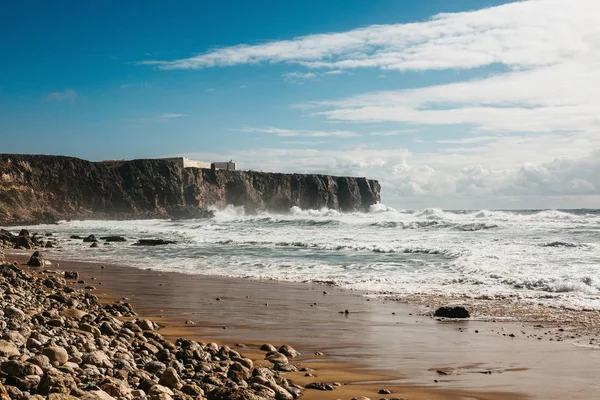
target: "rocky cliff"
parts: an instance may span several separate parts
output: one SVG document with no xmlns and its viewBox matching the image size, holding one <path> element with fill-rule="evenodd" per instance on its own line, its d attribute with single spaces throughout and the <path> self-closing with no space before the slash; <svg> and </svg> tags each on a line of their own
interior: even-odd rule
<svg viewBox="0 0 600 400">
<path fill-rule="evenodd" d="M 190 168 L 182 168 L 167 160 L 140 160 L 106 163 L 98 163 L 70 157 L 38 155 L 22 155 L 0 154 L 0 225 L 52 222 L 58 219 L 147 218 L 192 217 L 204 215 L 202 211 L 210 207 L 223 207 L 229 204 L 245 207 L 247 212 L 263 210 L 285 212 L 295 205 L 303 209 L 317 209 L 325 207 L 346 212 L 366 210 L 380 200 L 380 186 L 377 181 L 360 178 L 314 175 L 269 173 L 249 171 L 231 171 Z"/>
</svg>

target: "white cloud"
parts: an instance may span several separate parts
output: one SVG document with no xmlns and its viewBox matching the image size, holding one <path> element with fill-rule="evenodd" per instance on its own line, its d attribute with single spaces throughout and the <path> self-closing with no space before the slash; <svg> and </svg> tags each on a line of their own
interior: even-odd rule
<svg viewBox="0 0 600 400">
<path fill-rule="evenodd" d="M 145 118 L 140 118 L 133 120 L 133 122 L 140 123 L 163 123 L 175 120 L 181 118 L 185 117 L 185 114 L 171 113 L 165 113 L 151 117 Z"/>
<path fill-rule="evenodd" d="M 473 68 L 498 63 L 514 68 L 527 68 L 551 65 L 589 54 L 595 47 L 594 42 L 598 41 L 598 25 L 597 16 L 600 12 L 600 3 L 594 0 L 573 0 L 566 4 L 564 0 L 536 0 L 513 3 L 471 12 L 439 14 L 427 21 L 414 23 L 385 25 L 374 25 L 345 32 L 309 35 L 287 40 L 255 44 L 243 44 L 215 49 L 193 57 L 171 61 L 145 61 L 140 64 L 156 65 L 162 69 L 197 69 L 245 64 L 272 63 L 294 63 L 313 68 L 348 69 L 365 67 L 398 70 L 417 70 L 463 68 Z"/>
<path fill-rule="evenodd" d="M 78 96 L 78 94 L 73 90 L 68 88 L 63 91 L 52 92 L 47 94 L 45 97 L 45 100 L 50 102 L 61 101 L 68 101 L 72 102 L 76 100 Z"/>
<path fill-rule="evenodd" d="M 389 136 L 408 135 L 413 134 L 419 132 L 419 130 L 417 129 L 403 129 L 401 130 L 393 130 L 387 131 L 373 132 L 369 133 L 369 135 L 374 136 Z"/>
<path fill-rule="evenodd" d="M 289 79 L 313 79 L 317 77 L 317 74 L 310 72 L 305 73 L 299 72 L 295 71 L 297 72 L 291 72 L 282 74 L 283 77 Z"/>
<path fill-rule="evenodd" d="M 600 198 L 600 151 L 588 152 L 583 155 L 554 157 L 550 162 L 529 161 L 507 167 L 505 165 L 486 162 L 498 149 L 484 147 L 467 166 L 460 154 L 414 154 L 405 149 L 385 149 L 323 150 L 307 148 L 284 149 L 278 148 L 266 148 L 247 150 L 240 150 L 222 154 L 186 154 L 192 159 L 235 159 L 240 168 L 266 171 L 333 174 L 337 175 L 364 176 L 379 180 L 382 186 L 383 200 L 386 204 L 401 208 L 423 208 L 427 207 L 462 208 L 468 207 L 487 208 L 531 208 L 531 197 L 537 198 L 535 204 L 541 207 L 567 207 L 577 200 L 577 207 L 596 207 Z M 541 142 L 548 138 L 539 138 Z"/>
<path fill-rule="evenodd" d="M 263 133 L 274 134 L 281 137 L 298 137 L 302 136 L 307 137 L 354 137 L 361 136 L 356 133 L 348 131 L 323 131 L 301 130 L 296 130 L 286 129 L 271 127 L 257 128 L 251 127 L 245 127 L 239 130 L 248 133 Z"/>
<path fill-rule="evenodd" d="M 247 44 L 213 50 L 188 59 L 147 62 L 161 69 L 197 69 L 238 65 L 283 63 L 304 66 L 314 78 L 330 72 L 362 68 L 381 69 L 380 79 L 396 71 L 461 70 L 493 66 L 495 73 L 475 79 L 412 89 L 381 91 L 298 105 L 294 108 L 316 107 L 316 114 L 330 121 L 356 124 L 382 122 L 408 124 L 421 132 L 425 126 L 432 126 L 425 132 L 436 132 L 436 150 L 418 154 L 405 149 L 320 150 L 303 148 L 246 150 L 233 153 L 243 167 L 286 172 L 313 172 L 374 177 L 382 182 L 384 199 L 402 207 L 420 208 L 428 206 L 452 207 L 479 204 L 483 207 L 583 207 L 600 205 L 600 97 L 597 92 L 600 82 L 600 2 L 593 0 L 530 0 L 469 12 L 438 15 L 424 22 L 390 25 L 376 25 L 341 33 L 311 35 L 288 40 L 251 45 Z M 331 136 L 353 134 L 352 130 L 338 132 L 291 130 L 275 128 L 245 128 L 247 132 L 260 132 L 283 136 Z M 458 125 L 464 132 L 459 138 L 441 134 L 448 125 Z M 370 136 L 400 135 L 403 129 L 384 132 L 370 132 Z"/>
</svg>

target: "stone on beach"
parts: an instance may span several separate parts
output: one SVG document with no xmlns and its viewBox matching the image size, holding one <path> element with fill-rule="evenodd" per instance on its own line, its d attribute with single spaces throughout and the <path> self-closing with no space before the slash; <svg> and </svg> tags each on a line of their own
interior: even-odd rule
<svg viewBox="0 0 600 400">
<path fill-rule="evenodd" d="M 35 251 L 32 255 L 27 263 L 28 266 L 39 267 L 43 266 L 45 265 L 45 261 L 43 256 L 39 251 Z"/>
<path fill-rule="evenodd" d="M 435 317 L 454 318 L 470 318 L 470 313 L 466 308 L 462 306 L 444 306 L 437 309 L 434 314 Z"/>
<path fill-rule="evenodd" d="M 299 357 L 302 354 L 290 346 L 286 344 L 284 344 L 279 348 L 278 352 L 283 354 L 288 357 L 293 358 Z"/>
<path fill-rule="evenodd" d="M 151 320 L 138 318 L 128 302 L 121 301 L 105 304 L 88 291 L 69 287 L 63 276 L 75 280 L 79 276 L 69 272 L 45 270 L 33 275 L 13 265 L 5 264 L 0 266 L 0 287 L 6 288 L 2 296 L 3 308 L 0 312 L 0 373 L 9 385 L 0 387 L 0 399 L 21 398 L 58 400 L 83 399 L 91 400 L 126 399 L 166 399 L 182 400 L 201 399 L 247 399 L 264 400 L 281 399 L 290 400 L 298 397 L 301 392 L 274 369 L 261 367 L 255 369 L 253 361 L 227 346 L 220 346 L 215 343 L 203 343 L 181 338 L 174 342 L 166 341 L 159 331 L 159 326 Z M 287 356 L 275 351 L 272 355 L 275 366 L 287 365 Z M 254 384 L 252 378 L 265 375 L 267 386 Z M 283 348 L 291 354 L 293 349 Z"/>
</svg>

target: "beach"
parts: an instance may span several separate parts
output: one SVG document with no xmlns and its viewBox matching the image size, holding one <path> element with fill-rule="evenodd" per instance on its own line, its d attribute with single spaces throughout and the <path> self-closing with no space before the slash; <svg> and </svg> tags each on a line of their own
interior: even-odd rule
<svg viewBox="0 0 600 400">
<path fill-rule="evenodd" d="M 600 360 L 600 350 L 556 339 L 566 337 L 563 325 L 515 322 L 506 319 L 474 318 L 467 321 L 440 321 L 423 314 L 424 307 L 367 295 L 363 292 L 348 290 L 326 285 L 229 278 L 147 270 L 143 264 L 137 268 L 94 262 L 73 262 L 50 258 L 52 269 L 78 271 L 87 284 L 96 287 L 91 291 L 106 301 L 126 298 L 140 315 L 157 321 L 165 337 L 199 338 L 238 347 L 259 362 L 265 355 L 257 349 L 264 343 L 291 345 L 304 354 L 293 363 L 316 370 L 306 377 L 306 372 L 284 373 L 288 379 L 303 386 L 313 382 L 339 382 L 343 384 L 330 393 L 305 388 L 304 399 L 350 399 L 354 397 L 424 399 L 593 399 L 599 386 L 594 371 Z M 27 262 L 28 252 L 9 252 L 6 261 Z M 391 390 L 391 395 L 378 394 L 381 389 Z"/>
</svg>

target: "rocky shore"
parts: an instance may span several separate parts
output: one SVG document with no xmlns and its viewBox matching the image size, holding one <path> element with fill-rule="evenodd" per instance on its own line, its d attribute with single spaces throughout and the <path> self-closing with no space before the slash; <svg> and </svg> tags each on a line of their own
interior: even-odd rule
<svg viewBox="0 0 600 400">
<path fill-rule="evenodd" d="M 314 174 L 288 174 L 238 170 L 234 171 L 193 168 L 182 168 L 172 161 L 161 159 L 102 162 L 92 162 L 71 157 L 43 155 L 0 154 L 0 225 L 7 226 L 53 223 L 63 219 L 107 219 L 118 220 L 160 218 L 182 219 L 211 218 L 213 208 L 223 208 L 228 205 L 243 206 L 248 213 L 263 211 L 287 212 L 294 206 L 304 209 L 320 209 L 324 207 L 345 212 L 363 211 L 380 201 L 380 185 L 377 181 L 364 178 L 331 176 Z"/>
<path fill-rule="evenodd" d="M 181 338 L 171 341 L 164 339 L 156 322 L 139 318 L 128 302 L 122 300 L 104 304 L 88 289 L 73 288 L 76 283 L 83 284 L 76 271 L 22 269 L 16 264 L 3 263 L 0 267 L 0 337 L 0 399 L 46 399 L 59 400 L 77 398 L 89 400 L 104 399 L 224 399 L 295 399 L 302 394 L 301 387 L 288 381 L 280 371 L 295 369 L 289 360 L 299 354 L 287 344 L 278 350 L 265 345 L 267 359 L 274 367 L 255 367 L 254 362 L 228 346 L 198 342 Z"/>
</svg>

